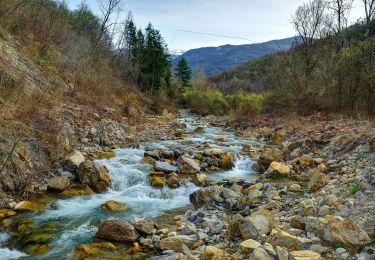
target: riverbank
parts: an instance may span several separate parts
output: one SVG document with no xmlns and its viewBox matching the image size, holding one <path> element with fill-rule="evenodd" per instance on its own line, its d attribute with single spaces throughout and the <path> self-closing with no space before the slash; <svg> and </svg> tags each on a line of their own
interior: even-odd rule
<svg viewBox="0 0 375 260">
<path fill-rule="evenodd" d="M 301 118 L 297 117 L 266 117 L 259 120 L 257 124 L 246 128 L 235 127 L 218 117 L 191 120 L 190 116 L 175 120 L 174 116 L 166 112 L 162 117 L 149 117 L 124 135 L 103 135 L 115 139 L 120 136 L 128 149 L 117 149 L 113 155 L 109 146 L 103 149 L 96 141 L 78 142 L 76 147 L 86 159 L 108 167 L 111 180 L 111 192 L 70 199 L 58 198 L 38 202 L 48 205 L 45 212 L 30 215 L 39 221 L 14 222 L 31 232 L 36 223 L 38 227 L 51 226 L 56 220 L 71 224 L 48 229 L 47 233 L 25 233 L 28 240 L 33 234 L 34 253 L 43 254 L 53 249 L 42 246 L 50 243 L 50 234 L 58 234 L 60 246 L 68 253 L 77 246 L 74 256 L 79 258 L 127 255 L 157 259 L 178 259 L 182 257 L 212 259 L 309 259 L 371 259 L 374 254 L 374 181 L 375 157 L 372 139 L 373 125 L 369 122 L 360 122 L 346 118 L 315 116 Z M 184 153 L 194 160 L 186 160 L 189 171 L 199 167 L 190 177 L 199 176 L 201 187 L 191 185 L 191 180 L 181 173 L 180 157 Z M 99 206 L 110 199 L 130 207 L 130 211 L 122 213 L 103 213 Z M 90 135 L 95 122 L 89 123 L 81 121 L 85 134 L 81 134 L 81 140 Z M 108 228 L 120 236 L 132 234 L 133 238 L 119 239 L 108 235 Z M 229 167 L 224 171 L 220 170 L 223 158 L 229 158 Z M 156 217 L 155 221 L 141 219 L 131 220 L 135 216 Z M 13 218 L 5 214 L 2 223 L 10 225 Z M 230 152 L 237 156 L 236 162 L 230 156 L 224 157 L 225 152 Z M 73 241 L 71 245 L 61 244 L 61 239 Z M 176 175 L 170 173 L 171 166 L 180 172 Z M 121 218 L 113 222 L 104 222 L 111 217 Z M 220 154 L 208 153 L 208 149 L 215 149 Z M 186 207 L 191 208 L 181 215 L 181 210 Z M 163 218 L 163 212 L 168 212 L 168 217 Z M 35 234 L 39 234 L 39 240 L 35 240 Z M 9 207 L 16 206 L 11 200 Z M 96 160 L 100 154 L 104 159 Z M 66 222 L 65 217 L 73 220 Z M 60 176 L 63 171 L 56 171 Z"/>
</svg>

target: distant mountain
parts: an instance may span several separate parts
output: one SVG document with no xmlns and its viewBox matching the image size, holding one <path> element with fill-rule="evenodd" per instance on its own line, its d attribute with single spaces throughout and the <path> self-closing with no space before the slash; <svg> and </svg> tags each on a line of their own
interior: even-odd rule
<svg viewBox="0 0 375 260">
<path fill-rule="evenodd" d="M 185 57 L 192 69 L 202 69 L 208 77 L 228 70 L 238 65 L 240 65 L 250 60 L 272 54 L 282 51 L 286 51 L 290 49 L 295 38 L 292 37 L 283 39 L 270 41 L 262 43 L 239 45 L 227 45 L 216 47 L 207 47 L 190 50 L 177 57 L 173 60 L 173 64 L 176 65 L 181 57 Z"/>
</svg>

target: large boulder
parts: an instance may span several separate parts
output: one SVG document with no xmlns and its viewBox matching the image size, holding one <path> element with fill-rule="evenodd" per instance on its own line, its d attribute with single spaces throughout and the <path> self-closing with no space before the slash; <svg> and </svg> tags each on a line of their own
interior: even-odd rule
<svg viewBox="0 0 375 260">
<path fill-rule="evenodd" d="M 155 223 L 153 220 L 139 217 L 135 217 L 131 220 L 131 224 L 139 231 L 146 234 L 151 235 L 155 229 Z"/>
<path fill-rule="evenodd" d="M 70 180 L 68 177 L 64 176 L 56 176 L 52 178 L 51 178 L 48 183 L 48 188 L 49 190 L 60 191 L 60 192 L 64 190 L 70 186 Z"/>
<path fill-rule="evenodd" d="M 63 164 L 64 168 L 68 170 L 73 172 L 77 170 L 81 163 L 85 162 L 85 158 L 82 153 L 76 150 L 68 156 L 65 160 Z"/>
<path fill-rule="evenodd" d="M 305 238 L 292 235 L 285 231 L 278 229 L 280 230 L 273 230 L 271 233 L 271 238 L 270 242 L 274 247 L 278 246 L 287 248 L 290 250 L 302 250 L 304 245 L 305 244 L 311 241 Z"/>
<path fill-rule="evenodd" d="M 282 163 L 278 162 L 272 162 L 266 171 L 272 176 L 289 177 L 291 172 L 291 171 L 290 167 Z"/>
<path fill-rule="evenodd" d="M 97 163 L 92 161 L 86 160 L 85 162 L 81 163 L 77 171 L 78 177 L 82 185 L 86 185 L 90 187 L 92 189 L 97 192 L 106 192 L 111 185 L 111 181 L 108 170 L 103 166 L 102 166 Z"/>
<path fill-rule="evenodd" d="M 260 166 L 261 170 L 262 171 L 266 171 L 272 162 L 277 161 L 275 162 L 279 162 L 282 161 L 283 157 L 283 152 L 280 150 L 276 148 L 266 148 L 260 155 L 258 161 L 258 165 Z"/>
<path fill-rule="evenodd" d="M 178 172 L 178 168 L 167 163 L 163 162 L 157 161 L 154 166 L 155 170 L 158 171 L 166 173 Z"/>
<path fill-rule="evenodd" d="M 108 219 L 101 224 L 95 236 L 102 239 L 111 241 L 124 242 L 132 242 L 137 241 L 140 235 L 139 234 L 136 228 L 131 224 L 127 222 L 120 219 Z"/>
<path fill-rule="evenodd" d="M 317 191 L 329 183 L 330 179 L 330 177 L 323 173 L 319 172 L 314 172 L 311 176 L 309 181 L 308 184 L 308 189 L 313 192 Z"/>
<path fill-rule="evenodd" d="M 200 169 L 200 167 L 198 163 L 192 159 L 182 155 L 178 159 L 178 164 L 179 172 L 189 174 L 194 174 L 199 173 Z"/>
<path fill-rule="evenodd" d="M 231 153 L 225 153 L 221 158 L 219 164 L 221 168 L 226 169 L 231 169 L 235 166 L 235 162 L 234 155 Z"/>
<path fill-rule="evenodd" d="M 101 205 L 101 207 L 103 210 L 110 211 L 127 211 L 129 209 L 127 205 L 116 201 L 110 200 Z"/>
<path fill-rule="evenodd" d="M 251 216 L 244 218 L 240 221 L 239 228 L 243 239 L 258 239 L 259 236 L 264 235 L 269 233 L 273 227 L 275 222 L 273 214 L 270 211 L 266 210 L 260 210 L 260 211 L 253 213 Z"/>
</svg>

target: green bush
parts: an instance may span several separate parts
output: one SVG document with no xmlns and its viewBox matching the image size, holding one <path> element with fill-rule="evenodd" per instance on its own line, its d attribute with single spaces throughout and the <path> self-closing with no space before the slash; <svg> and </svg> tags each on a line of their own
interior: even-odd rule
<svg viewBox="0 0 375 260">
<path fill-rule="evenodd" d="M 227 101 L 232 112 L 235 115 L 236 119 L 241 119 L 245 118 L 254 117 L 263 112 L 265 107 L 265 102 L 269 94 L 267 93 L 260 94 L 252 93 L 247 93 L 242 90 L 233 95 L 227 96 Z"/>
<path fill-rule="evenodd" d="M 228 110 L 228 104 L 225 98 L 222 93 L 218 90 L 214 88 L 208 88 L 204 90 L 196 88 L 192 88 L 185 91 L 182 97 L 185 107 L 192 109 L 196 113 L 203 115 L 211 114 L 220 115 L 224 115 Z"/>
</svg>

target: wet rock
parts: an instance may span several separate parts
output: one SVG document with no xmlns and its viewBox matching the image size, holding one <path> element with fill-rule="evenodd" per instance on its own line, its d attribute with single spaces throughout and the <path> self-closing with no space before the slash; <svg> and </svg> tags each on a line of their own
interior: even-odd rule
<svg viewBox="0 0 375 260">
<path fill-rule="evenodd" d="M 29 247 L 26 252 L 30 255 L 41 255 L 45 254 L 45 253 L 53 248 L 52 244 L 50 243 L 46 243 L 48 244 L 34 244 Z"/>
<path fill-rule="evenodd" d="M 75 254 L 80 260 L 81 258 L 85 259 L 89 257 L 101 255 L 107 251 L 116 251 L 117 249 L 112 243 L 108 242 L 101 242 L 99 243 L 84 244 L 78 245 L 75 249 Z"/>
<path fill-rule="evenodd" d="M 158 187 L 163 187 L 166 183 L 166 178 L 164 177 L 164 173 L 157 172 L 153 172 L 151 176 L 150 175 L 150 180 L 151 186 Z"/>
<path fill-rule="evenodd" d="M 291 173 L 291 169 L 286 165 L 282 163 L 273 161 L 275 162 L 272 162 L 267 170 L 268 173 L 272 176 L 289 177 L 290 173 Z"/>
<path fill-rule="evenodd" d="M 173 189 L 177 188 L 181 186 L 181 184 L 177 176 L 170 176 L 167 181 L 167 183 L 168 187 Z"/>
<path fill-rule="evenodd" d="M 110 159 L 116 156 L 114 151 L 110 150 L 111 151 L 97 151 L 92 153 L 93 155 L 96 159 Z"/>
<path fill-rule="evenodd" d="M 146 155 L 143 159 L 143 162 L 149 164 L 153 165 L 158 161 L 153 158 L 148 156 L 147 157 Z"/>
<path fill-rule="evenodd" d="M 192 159 L 185 156 L 180 156 L 178 159 L 178 164 L 179 172 L 188 174 L 192 174 L 199 173 L 200 169 L 200 167 L 198 163 Z"/>
<path fill-rule="evenodd" d="M 200 173 L 196 175 L 197 180 L 199 184 L 201 184 L 205 182 L 207 178 L 207 175 L 202 173 Z"/>
<path fill-rule="evenodd" d="M 137 230 L 141 232 L 149 235 L 153 233 L 155 229 L 155 223 L 153 220 L 140 217 L 134 217 L 131 221 L 131 223 Z"/>
<path fill-rule="evenodd" d="M 40 211 L 42 210 L 46 207 L 43 204 L 34 202 L 26 201 L 22 201 L 15 205 L 14 210 L 17 211 L 25 211 L 25 212 Z"/>
<path fill-rule="evenodd" d="M 302 250 L 298 251 L 292 251 L 290 254 L 290 260 L 320 260 L 322 259 L 320 254 L 309 250 Z"/>
<path fill-rule="evenodd" d="M 241 251 L 246 254 L 252 253 L 255 249 L 261 246 L 262 245 L 258 242 L 252 239 L 251 239 L 243 241 L 240 245 Z"/>
<path fill-rule="evenodd" d="M 72 197 L 77 196 L 81 196 L 90 195 L 94 194 L 94 192 L 90 187 L 82 185 L 74 185 L 65 190 L 61 193 L 62 195 Z"/>
<path fill-rule="evenodd" d="M 127 211 L 129 209 L 127 205 L 116 201 L 110 200 L 101 205 L 101 207 L 103 210 L 110 211 Z"/>
<path fill-rule="evenodd" d="M 160 160 L 160 155 L 158 151 L 145 151 L 144 153 L 144 157 L 150 157 L 158 161 Z"/>
<path fill-rule="evenodd" d="M 82 185 L 86 185 L 90 187 L 92 189 L 97 192 L 106 192 L 111 185 L 111 181 L 108 170 L 103 166 L 102 166 L 95 162 L 86 160 L 85 162 L 81 163 L 77 171 L 78 177 Z"/>
<path fill-rule="evenodd" d="M 173 151 L 171 150 L 163 150 L 162 155 L 164 158 L 169 159 L 174 159 L 174 155 L 175 156 Z"/>
<path fill-rule="evenodd" d="M 82 153 L 76 150 L 66 158 L 63 164 L 64 168 L 68 170 L 73 172 L 77 170 L 81 163 L 85 162 L 85 158 Z"/>
<path fill-rule="evenodd" d="M 70 180 L 68 177 L 56 176 L 52 178 L 51 178 L 48 183 L 48 188 L 49 190 L 60 191 L 60 192 L 64 190 L 70 186 Z"/>
<path fill-rule="evenodd" d="M 234 155 L 231 153 L 225 153 L 221 158 L 219 164 L 221 168 L 226 169 L 231 169 L 235 166 Z"/>
<path fill-rule="evenodd" d="M 120 219 L 108 219 L 101 224 L 95 236 L 102 239 L 111 241 L 124 242 L 131 242 L 136 241 L 139 237 L 140 236 L 138 232 L 134 226 L 127 222 Z"/>
<path fill-rule="evenodd" d="M 205 131 L 204 127 L 198 127 L 194 129 L 194 133 L 197 134 L 204 134 L 205 132 Z"/>
<path fill-rule="evenodd" d="M 278 246 L 277 247 L 276 245 L 275 250 L 277 254 L 278 259 L 281 260 L 288 260 L 289 258 L 288 250 L 285 248 Z"/>
<path fill-rule="evenodd" d="M 200 189 L 192 193 L 189 197 L 191 202 L 194 206 L 196 208 L 206 207 L 215 203 L 216 202 L 220 203 L 224 202 L 224 199 L 220 196 L 222 191 L 223 191 L 223 187 L 215 185 L 210 187 Z"/>
<path fill-rule="evenodd" d="M 4 218 L 16 215 L 16 212 L 10 209 L 0 209 L 0 218 Z"/>
<path fill-rule="evenodd" d="M 203 259 L 206 260 L 215 260 L 220 259 L 229 260 L 233 260 L 237 259 L 235 257 L 216 247 L 212 246 L 206 246 L 203 253 Z"/>
<path fill-rule="evenodd" d="M 262 170 L 263 171 L 267 170 L 271 163 L 275 161 L 275 162 L 279 162 L 282 161 L 283 157 L 283 152 L 276 148 L 266 148 L 260 155 L 258 160 L 258 164 Z"/>
<path fill-rule="evenodd" d="M 274 132 L 272 144 L 277 145 L 279 145 L 283 143 L 286 135 L 286 129 L 284 128 L 280 128 L 282 129 L 278 129 L 275 133 Z"/>
<path fill-rule="evenodd" d="M 157 161 L 154 166 L 155 170 L 158 171 L 166 173 L 178 172 L 178 168 L 167 163 L 163 162 Z"/>
<path fill-rule="evenodd" d="M 309 242 L 309 240 L 305 238 L 292 235 L 285 231 L 278 229 L 280 230 L 273 230 L 271 233 L 271 238 L 270 242 L 274 247 L 278 246 L 287 248 L 290 250 L 299 250 L 303 249 L 303 245 L 308 242 Z"/>
<path fill-rule="evenodd" d="M 160 249 L 163 250 L 173 250 L 178 252 L 181 248 L 183 244 L 189 248 L 192 248 L 198 239 L 198 236 L 196 235 L 177 235 L 175 236 L 166 238 L 161 240 L 160 243 Z"/>
<path fill-rule="evenodd" d="M 326 174 L 319 172 L 314 172 L 310 178 L 309 182 L 308 183 L 308 189 L 313 192 L 317 191 L 329 183 L 330 179 Z"/>
<path fill-rule="evenodd" d="M 208 148 L 210 149 L 205 149 L 204 151 L 204 155 L 208 157 L 213 157 L 211 156 L 219 157 L 224 154 L 224 151 L 220 149 L 216 148 Z"/>
</svg>

